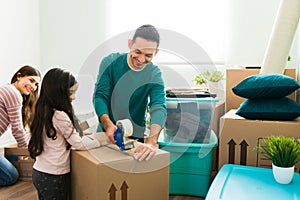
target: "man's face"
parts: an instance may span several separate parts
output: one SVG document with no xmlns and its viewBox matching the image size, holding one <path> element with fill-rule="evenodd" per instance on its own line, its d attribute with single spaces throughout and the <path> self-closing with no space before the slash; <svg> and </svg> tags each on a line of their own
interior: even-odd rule
<svg viewBox="0 0 300 200">
<path fill-rule="evenodd" d="M 129 40 L 128 42 L 128 46 L 130 50 L 129 57 L 129 62 L 130 66 L 134 69 L 139 70 L 145 67 L 146 64 L 150 63 L 158 51 L 157 47 L 157 43 L 152 41 L 149 41 L 139 37 L 138 37 L 134 40 L 136 41 Z"/>
</svg>

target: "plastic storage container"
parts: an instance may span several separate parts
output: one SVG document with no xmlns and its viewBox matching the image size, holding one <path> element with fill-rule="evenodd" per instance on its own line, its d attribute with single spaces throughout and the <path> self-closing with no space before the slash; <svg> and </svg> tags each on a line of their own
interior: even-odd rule
<svg viewBox="0 0 300 200">
<path fill-rule="evenodd" d="M 300 192 L 299 188 L 300 184 L 300 173 L 294 173 L 293 181 L 289 184 L 278 184 L 275 180 L 272 173 L 272 169 L 249 166 L 236 165 L 230 164 L 225 164 L 220 170 L 216 176 L 213 181 L 206 197 L 206 200 L 249 200 L 264 200 L 268 199 L 273 200 L 292 200 L 300 199 Z"/>
<path fill-rule="evenodd" d="M 208 143 L 210 140 L 210 134 L 213 116 L 214 110 L 218 99 L 209 96 L 209 94 L 204 97 L 200 95 L 196 94 L 187 94 L 175 95 L 170 95 L 166 97 L 167 117 L 165 125 L 165 141 L 167 142 L 204 143 Z"/>
<path fill-rule="evenodd" d="M 213 149 L 218 145 L 218 141 L 217 137 L 213 131 L 211 131 L 211 136 L 209 142 L 205 144 L 197 143 L 187 143 L 165 142 L 162 133 L 159 139 L 158 143 L 161 149 L 170 152 L 170 184 L 169 193 L 172 195 L 188 195 L 204 197 L 206 196 L 210 183 L 212 169 Z"/>
</svg>

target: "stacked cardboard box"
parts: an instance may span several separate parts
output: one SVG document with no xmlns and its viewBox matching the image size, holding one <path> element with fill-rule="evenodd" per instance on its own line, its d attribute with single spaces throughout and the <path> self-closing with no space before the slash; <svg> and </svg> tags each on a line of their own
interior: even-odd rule
<svg viewBox="0 0 300 200">
<path fill-rule="evenodd" d="M 235 164 L 255 166 L 264 167 L 271 167 L 271 162 L 262 157 L 255 149 L 259 144 L 262 138 L 267 137 L 273 135 L 283 135 L 292 137 L 296 138 L 300 138 L 299 129 L 300 131 L 300 117 L 292 121 L 280 121 L 258 120 L 248 120 L 235 114 L 236 110 L 233 109 L 226 113 L 220 120 L 219 154 L 219 170 L 225 163 Z M 299 162 L 296 167 L 296 171 L 299 171 Z"/>
</svg>

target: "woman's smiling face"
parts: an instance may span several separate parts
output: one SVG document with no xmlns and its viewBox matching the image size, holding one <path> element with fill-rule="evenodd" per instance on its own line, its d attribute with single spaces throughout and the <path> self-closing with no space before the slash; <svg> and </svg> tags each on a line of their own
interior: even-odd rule
<svg viewBox="0 0 300 200">
<path fill-rule="evenodd" d="M 37 88 L 41 81 L 41 78 L 38 76 L 26 76 L 22 77 L 18 77 L 16 82 L 13 83 L 16 88 L 18 89 L 21 94 L 28 95 L 32 92 L 36 91 Z"/>
</svg>

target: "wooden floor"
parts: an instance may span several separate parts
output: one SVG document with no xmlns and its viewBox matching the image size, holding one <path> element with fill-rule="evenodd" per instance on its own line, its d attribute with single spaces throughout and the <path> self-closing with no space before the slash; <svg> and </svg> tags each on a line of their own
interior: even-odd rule
<svg viewBox="0 0 300 200">
<path fill-rule="evenodd" d="M 4 187 L 0 187 L 0 200 L 38 200 L 37 193 L 31 181 L 18 181 L 17 183 L 11 186 Z"/>
<path fill-rule="evenodd" d="M 5 187 L 0 187 L 0 200 L 38 200 L 37 193 L 31 181 L 18 181 L 17 183 L 11 186 Z M 204 198 L 188 196 L 170 196 L 169 200 L 204 200 Z"/>
</svg>

